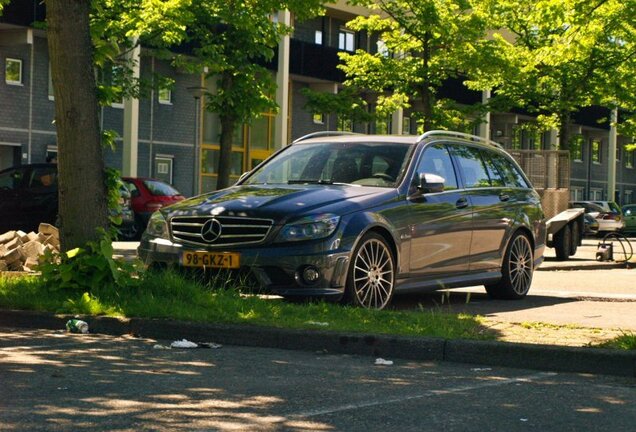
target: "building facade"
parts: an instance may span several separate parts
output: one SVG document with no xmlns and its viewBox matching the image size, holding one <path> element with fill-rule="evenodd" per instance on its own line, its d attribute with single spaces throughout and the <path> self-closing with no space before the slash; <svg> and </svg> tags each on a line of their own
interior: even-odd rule
<svg viewBox="0 0 636 432">
<path fill-rule="evenodd" d="M 202 87 L 212 90 L 215 82 L 177 70 L 166 61 L 153 57 L 152 52 L 141 49 L 136 54 L 139 76 L 149 78 L 158 73 L 175 81 L 171 89 L 153 90 L 144 98 L 101 108 L 100 114 L 101 128 L 115 131 L 119 137 L 115 150 L 104 149 L 105 164 L 123 171 L 124 175 L 160 178 L 172 184 L 186 195 L 214 190 L 219 149 L 219 123 L 217 115 L 205 111 L 195 90 Z M 348 30 L 345 23 L 359 15 L 368 14 L 367 10 L 339 1 L 328 6 L 324 16 L 296 23 L 288 13 L 279 13 L 279 19 L 294 25 L 294 33 L 282 41 L 271 68 L 278 85 L 277 101 L 280 107 L 278 114 L 266 113 L 235 133 L 230 176 L 235 179 L 296 138 L 312 132 L 337 129 L 373 133 L 416 133 L 417 129 L 408 112 L 399 112 L 385 122 L 356 124 L 333 115 L 312 113 L 305 108 L 304 88 L 336 93 L 345 77 L 337 67 L 339 51 L 352 51 L 361 48 L 375 53 L 378 41 L 362 33 Z M 19 164 L 42 162 L 57 152 L 54 118 L 54 102 L 45 32 L 35 29 L 32 23 L 45 20 L 45 9 L 39 0 L 11 2 L 0 18 L 0 169 Z M 606 109 L 587 109 L 577 117 L 571 133 L 576 137 L 571 147 L 570 193 L 572 199 L 608 200 L 608 164 L 615 159 L 609 155 L 610 133 L 608 122 L 599 124 L 597 120 L 610 117 Z M 499 142 L 508 149 L 554 149 L 556 134 L 533 132 L 533 116 L 511 113 L 490 113 L 487 123 L 474 132 Z M 619 136 L 615 161 L 616 200 L 622 204 L 635 202 L 636 176 L 634 152 L 623 152 L 623 145 L 632 140 Z M 458 84 L 449 94 L 460 102 L 472 103 L 488 96 L 465 90 Z"/>
</svg>

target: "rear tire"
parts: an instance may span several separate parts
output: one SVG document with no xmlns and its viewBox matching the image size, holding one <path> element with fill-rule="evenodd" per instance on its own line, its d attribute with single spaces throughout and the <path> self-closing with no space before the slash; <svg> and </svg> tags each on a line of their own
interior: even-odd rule
<svg viewBox="0 0 636 432">
<path fill-rule="evenodd" d="M 580 233 L 579 226 L 578 222 L 576 220 L 571 223 L 571 242 L 569 251 L 569 255 L 572 256 L 576 254 L 578 247 L 580 237 Z"/>
<path fill-rule="evenodd" d="M 533 253 L 530 241 L 526 235 L 522 233 L 516 233 L 511 240 L 506 250 L 503 262 L 502 271 L 502 278 L 496 284 L 486 285 L 485 288 L 490 297 L 497 299 L 520 299 L 526 296 L 530 288 L 534 269 L 533 266 Z"/>
<path fill-rule="evenodd" d="M 570 224 L 566 225 L 554 235 L 554 239 L 553 242 L 556 254 L 557 260 L 562 261 L 567 260 L 570 255 L 571 245 L 571 233 Z"/>
<path fill-rule="evenodd" d="M 350 266 L 348 271 L 345 295 L 346 300 L 355 305 L 370 309 L 383 309 L 390 301 L 394 293 L 395 273 L 395 259 L 388 243 L 381 235 L 372 232 L 363 236 L 352 255 Z"/>
</svg>

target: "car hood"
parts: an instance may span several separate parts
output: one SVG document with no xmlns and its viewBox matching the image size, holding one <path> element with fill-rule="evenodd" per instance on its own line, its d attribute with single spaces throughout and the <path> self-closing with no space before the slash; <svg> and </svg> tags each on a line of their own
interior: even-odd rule
<svg viewBox="0 0 636 432">
<path fill-rule="evenodd" d="M 246 186 L 235 186 L 219 191 L 194 197 L 172 205 L 164 210 L 168 217 L 181 216 L 207 215 L 249 217 L 273 219 L 278 223 L 315 213 L 330 213 L 342 215 L 374 206 L 397 196 L 397 191 L 393 189 L 370 187 L 360 187 L 344 185 L 250 185 Z"/>
</svg>

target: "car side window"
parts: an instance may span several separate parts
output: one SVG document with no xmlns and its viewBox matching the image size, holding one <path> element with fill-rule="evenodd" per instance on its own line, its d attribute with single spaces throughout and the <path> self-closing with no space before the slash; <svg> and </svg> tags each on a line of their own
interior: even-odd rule
<svg viewBox="0 0 636 432">
<path fill-rule="evenodd" d="M 23 176 L 24 174 L 22 170 L 14 169 L 6 172 L 0 175 L 0 189 L 7 190 L 14 190 L 20 187 L 22 183 Z"/>
<path fill-rule="evenodd" d="M 501 173 L 501 171 L 494 161 L 495 154 L 494 153 L 482 150 L 480 152 L 489 177 L 492 186 L 498 187 L 502 187 L 506 186 L 506 182 L 504 178 Z"/>
<path fill-rule="evenodd" d="M 51 191 L 56 189 L 57 185 L 57 169 L 53 167 L 43 167 L 32 169 L 29 179 L 28 188 L 40 192 L 46 192 Z"/>
<path fill-rule="evenodd" d="M 488 187 L 492 185 L 486 168 L 483 162 L 478 149 L 474 147 L 456 145 L 452 147 L 453 154 L 458 162 L 464 178 L 465 188 L 473 188 Z"/>
<path fill-rule="evenodd" d="M 506 186 L 511 187 L 515 187 L 528 188 L 529 186 L 519 171 L 510 160 L 508 160 L 505 156 L 495 153 L 491 153 L 491 157 L 494 163 L 502 174 L 505 179 Z"/>
<path fill-rule="evenodd" d="M 125 186 L 127 187 L 130 192 L 131 196 L 132 197 L 136 197 L 140 196 L 140 192 L 137 186 L 132 182 L 124 181 Z"/>
<path fill-rule="evenodd" d="M 417 183 L 419 175 L 425 173 L 438 175 L 444 179 L 444 190 L 453 190 L 458 188 L 458 183 L 449 152 L 446 146 L 441 144 L 436 144 L 427 148 L 420 159 L 416 171 L 416 178 L 415 180 Z"/>
</svg>

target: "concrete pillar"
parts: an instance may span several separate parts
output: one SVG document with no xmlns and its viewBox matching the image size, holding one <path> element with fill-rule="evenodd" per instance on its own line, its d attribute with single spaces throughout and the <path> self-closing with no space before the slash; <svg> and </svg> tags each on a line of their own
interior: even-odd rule
<svg viewBox="0 0 636 432">
<path fill-rule="evenodd" d="M 608 161 L 608 191 L 607 200 L 612 202 L 615 198 L 616 184 L 616 160 L 617 138 L 617 129 L 618 113 L 616 108 L 611 111 L 609 138 Z"/>
<path fill-rule="evenodd" d="M 276 79 L 277 88 L 276 95 L 276 101 L 279 107 L 279 111 L 275 119 L 274 145 L 276 149 L 283 147 L 289 143 L 288 131 L 289 105 L 289 85 L 290 81 L 289 72 L 290 50 L 290 36 L 285 34 L 279 44 L 278 53 L 278 65 Z M 278 17 L 279 23 L 289 26 L 291 25 L 291 13 L 286 10 L 278 12 Z"/>
<path fill-rule="evenodd" d="M 485 139 L 490 140 L 491 113 L 488 110 L 482 119 L 483 122 L 479 124 L 479 136 Z M 484 90 L 482 93 L 482 103 L 485 104 L 488 102 L 491 96 L 491 90 Z"/>
<path fill-rule="evenodd" d="M 136 177 L 138 164 L 138 142 L 139 120 L 139 100 L 135 98 L 125 98 L 124 103 L 123 148 L 123 154 L 122 175 L 127 176 Z M 139 79 L 140 73 L 140 63 L 141 59 L 140 55 L 141 49 L 140 45 L 135 42 L 135 47 L 128 52 L 127 59 L 132 70 L 132 76 L 134 80 Z"/>
<path fill-rule="evenodd" d="M 404 114 L 402 109 L 399 109 L 393 113 L 392 116 L 391 129 L 390 133 L 393 135 L 402 135 L 403 133 L 403 122 Z"/>
</svg>

